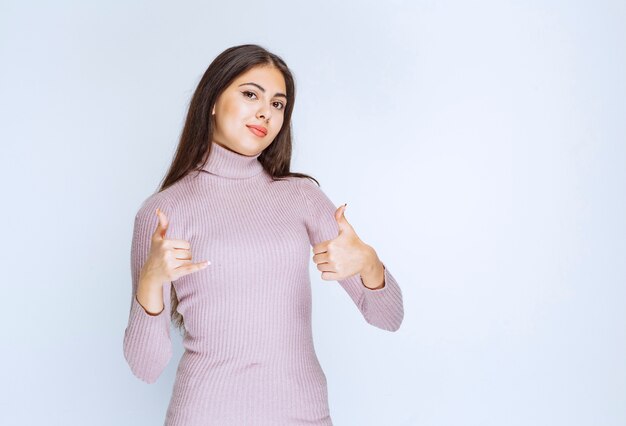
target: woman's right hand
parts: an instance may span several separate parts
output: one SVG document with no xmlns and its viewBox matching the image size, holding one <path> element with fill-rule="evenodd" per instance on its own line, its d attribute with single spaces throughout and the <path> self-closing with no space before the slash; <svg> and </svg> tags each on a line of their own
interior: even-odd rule
<svg viewBox="0 0 626 426">
<path fill-rule="evenodd" d="M 170 239 L 165 238 L 169 223 L 165 214 L 161 210 L 157 208 L 157 214 L 159 221 L 151 239 L 151 245 L 149 255 L 140 272 L 140 282 L 149 283 L 160 284 L 173 281 L 181 277 L 205 268 L 212 262 L 208 261 L 195 263 L 191 262 L 192 257 L 190 243 L 184 240 Z"/>
</svg>

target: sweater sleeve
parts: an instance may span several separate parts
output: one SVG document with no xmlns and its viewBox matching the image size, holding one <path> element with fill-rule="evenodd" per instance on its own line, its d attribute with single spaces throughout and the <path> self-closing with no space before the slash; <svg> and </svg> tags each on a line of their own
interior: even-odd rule
<svg viewBox="0 0 626 426">
<path fill-rule="evenodd" d="M 168 202 L 156 193 L 144 201 L 134 219 L 134 228 L 132 238 L 130 258 L 132 287 L 130 312 L 123 342 L 123 349 L 125 358 L 135 376 L 148 383 L 154 383 L 167 365 L 172 355 L 172 348 L 170 336 L 170 282 L 164 283 L 163 288 L 164 309 L 158 314 L 149 314 L 138 301 L 136 295 L 140 272 L 148 256 L 151 245 L 151 238 L 159 221 L 155 211 L 157 207 L 165 213 L 171 224 L 172 220 L 172 210 Z"/>
<path fill-rule="evenodd" d="M 376 290 L 369 289 L 363 284 L 359 273 L 338 281 L 353 301 L 363 316 L 367 323 L 384 330 L 391 331 L 398 331 L 404 316 L 402 292 L 396 280 L 385 263 L 381 261 L 384 267 L 384 287 Z M 338 225 L 334 217 L 335 212 L 337 208 L 334 204 L 316 183 L 307 178 L 298 179 L 301 183 L 300 187 L 305 197 L 307 210 L 305 222 L 311 246 L 337 237 L 339 233 Z"/>
</svg>

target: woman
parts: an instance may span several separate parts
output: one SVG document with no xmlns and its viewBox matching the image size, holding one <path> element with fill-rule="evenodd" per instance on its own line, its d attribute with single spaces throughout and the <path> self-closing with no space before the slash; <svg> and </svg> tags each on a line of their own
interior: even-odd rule
<svg viewBox="0 0 626 426">
<path fill-rule="evenodd" d="M 173 356 L 170 335 L 171 320 L 183 331 L 185 350 L 178 367 L 171 400 L 166 413 L 165 425 L 333 425 L 329 412 L 326 378 L 314 351 L 311 326 L 311 295 L 308 257 L 310 253 L 324 280 L 338 280 L 368 323 L 385 330 L 397 331 L 403 319 L 402 294 L 398 284 L 372 248 L 360 240 L 344 216 L 345 205 L 337 209 L 310 176 L 290 171 L 291 148 L 291 116 L 296 92 L 292 75 L 281 58 L 256 45 L 240 45 L 225 50 L 208 67 L 193 96 L 175 157 L 161 188 L 145 200 L 136 215 L 131 249 L 132 297 L 129 319 L 124 338 L 124 355 L 134 375 L 148 383 L 154 383 Z"/>
</svg>

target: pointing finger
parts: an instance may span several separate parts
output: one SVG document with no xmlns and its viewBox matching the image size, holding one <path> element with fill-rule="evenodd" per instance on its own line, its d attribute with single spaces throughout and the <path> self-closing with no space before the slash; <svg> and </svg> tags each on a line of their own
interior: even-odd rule
<svg viewBox="0 0 626 426">
<path fill-rule="evenodd" d="M 169 222 L 165 214 L 158 208 L 157 207 L 156 212 L 156 213 L 158 217 L 158 223 L 154 233 L 154 235 L 159 237 L 161 238 L 165 238 L 165 236 L 169 223 Z"/>
</svg>

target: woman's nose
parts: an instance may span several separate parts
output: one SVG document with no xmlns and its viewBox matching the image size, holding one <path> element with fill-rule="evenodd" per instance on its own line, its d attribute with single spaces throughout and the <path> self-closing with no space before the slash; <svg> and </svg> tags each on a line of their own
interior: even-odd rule
<svg viewBox="0 0 626 426">
<path fill-rule="evenodd" d="M 259 110 L 258 116 L 261 117 L 265 120 L 269 120 L 270 116 L 269 108 L 268 110 L 264 109 L 260 111 Z"/>
</svg>

